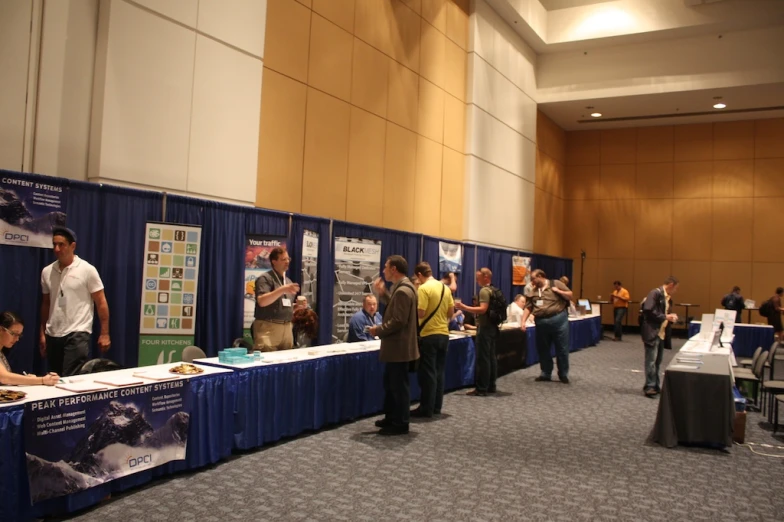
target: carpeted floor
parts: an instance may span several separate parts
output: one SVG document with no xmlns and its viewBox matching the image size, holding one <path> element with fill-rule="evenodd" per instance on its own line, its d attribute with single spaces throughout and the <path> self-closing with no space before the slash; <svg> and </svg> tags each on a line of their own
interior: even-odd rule
<svg viewBox="0 0 784 522">
<path fill-rule="evenodd" d="M 690 448 L 665 449 L 645 442 L 655 418 L 658 401 L 643 397 L 642 346 L 636 335 L 621 343 L 603 341 L 601 345 L 571 354 L 571 384 L 533 382 L 538 368 L 523 370 L 499 379 L 500 397 L 473 398 L 457 391 L 445 397 L 444 414 L 440 419 L 413 424 L 410 436 L 386 438 L 375 436 L 374 417 L 287 441 L 243 455 L 201 472 L 176 476 L 127 493 L 74 517 L 86 521 L 197 520 L 201 521 L 246 520 L 648 520 L 763 521 L 784 520 L 784 459 L 756 456 L 748 448 L 736 446 L 727 451 Z M 784 437 L 774 438 L 758 413 L 748 414 L 747 441 L 784 447 Z M 756 447 L 761 451 L 784 456 L 784 449 Z M 673 355 L 667 351 L 663 369 Z"/>
</svg>

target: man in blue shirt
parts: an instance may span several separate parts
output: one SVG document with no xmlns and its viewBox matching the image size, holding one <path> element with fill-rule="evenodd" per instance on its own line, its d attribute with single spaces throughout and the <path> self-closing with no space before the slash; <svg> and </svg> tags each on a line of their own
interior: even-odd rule
<svg viewBox="0 0 784 522">
<path fill-rule="evenodd" d="M 362 309 L 355 313 L 352 317 L 349 324 L 348 342 L 372 341 L 374 338 L 370 333 L 366 331 L 366 327 L 382 324 L 381 314 L 377 312 L 378 305 L 375 295 L 369 294 L 364 297 Z"/>
</svg>

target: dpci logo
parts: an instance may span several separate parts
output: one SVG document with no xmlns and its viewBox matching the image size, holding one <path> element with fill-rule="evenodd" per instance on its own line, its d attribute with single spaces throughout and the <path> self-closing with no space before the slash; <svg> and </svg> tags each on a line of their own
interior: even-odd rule
<svg viewBox="0 0 784 522">
<path fill-rule="evenodd" d="M 5 241 L 17 243 L 26 243 L 30 241 L 30 237 L 26 234 L 22 234 L 7 232 L 3 232 L 3 236 Z"/>
<path fill-rule="evenodd" d="M 152 454 L 147 454 L 138 457 L 134 457 L 130 455 L 127 457 L 127 461 L 129 468 L 135 468 L 141 466 L 148 466 L 152 464 Z"/>
</svg>

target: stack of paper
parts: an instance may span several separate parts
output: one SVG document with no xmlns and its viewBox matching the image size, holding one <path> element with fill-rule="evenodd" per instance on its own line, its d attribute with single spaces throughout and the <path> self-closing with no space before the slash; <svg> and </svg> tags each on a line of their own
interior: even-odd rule
<svg viewBox="0 0 784 522">
<path fill-rule="evenodd" d="M 132 376 L 139 378 L 152 380 L 157 381 L 162 381 L 179 379 L 181 377 L 179 375 L 168 372 L 168 370 L 151 370 L 149 371 L 142 371 L 134 372 Z"/>
<path fill-rule="evenodd" d="M 66 383 L 61 383 L 56 385 L 57 389 L 58 388 L 77 393 L 81 393 L 105 390 L 107 389 L 107 386 L 95 382 L 91 381 L 81 381 Z"/>
<path fill-rule="evenodd" d="M 137 377 L 126 376 L 120 375 L 112 375 L 105 377 L 100 377 L 95 379 L 95 383 L 105 384 L 118 387 L 139 385 L 144 384 L 143 380 Z"/>
</svg>

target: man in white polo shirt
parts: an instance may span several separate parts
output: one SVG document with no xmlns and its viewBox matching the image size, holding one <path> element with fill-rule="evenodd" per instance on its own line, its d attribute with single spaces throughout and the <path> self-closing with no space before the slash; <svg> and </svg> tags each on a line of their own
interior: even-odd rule
<svg viewBox="0 0 784 522">
<path fill-rule="evenodd" d="M 110 349 L 109 322 L 109 308 L 105 297 L 103 284 L 95 267 L 75 255 L 76 235 L 71 229 L 56 226 L 53 230 L 53 249 L 57 260 L 43 269 L 41 279 L 43 298 L 41 308 L 40 348 L 41 356 L 47 358 L 50 370 L 64 376 L 73 375 L 88 358 L 94 316 L 93 303 L 97 308 L 101 324 L 101 334 L 98 340 L 98 345 L 102 353 Z"/>
</svg>

